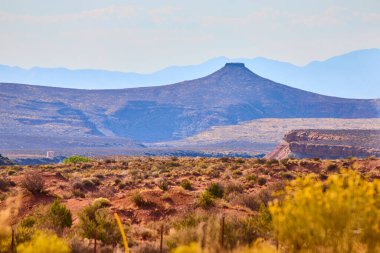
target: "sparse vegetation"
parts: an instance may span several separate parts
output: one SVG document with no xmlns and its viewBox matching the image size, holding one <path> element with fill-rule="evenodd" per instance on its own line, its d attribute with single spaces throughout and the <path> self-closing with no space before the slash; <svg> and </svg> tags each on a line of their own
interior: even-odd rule
<svg viewBox="0 0 380 253">
<path fill-rule="evenodd" d="M 380 160 L 351 158 L 338 160 L 292 159 L 267 164 L 266 160 L 225 158 L 221 159 L 207 158 L 166 158 L 128 157 L 126 161 L 115 159 L 98 160 L 77 165 L 63 164 L 27 167 L 22 165 L 16 169 L 17 173 L 8 174 L 8 168 L 2 171 L 2 178 L 7 181 L 1 193 L 1 206 L 5 208 L 13 202 L 13 196 L 20 192 L 22 214 L 18 215 L 14 208 L 0 213 L 0 252 L 9 252 L 11 241 L 11 227 L 14 227 L 14 247 L 20 249 L 40 245 L 44 247 L 38 237 L 61 241 L 72 252 L 93 252 L 96 237 L 98 252 L 110 252 L 114 248 L 122 247 L 120 233 L 112 213 L 117 212 L 126 230 L 131 252 L 156 252 L 159 247 L 160 231 L 163 224 L 164 251 L 178 251 L 188 244 L 209 253 L 223 252 L 262 252 L 276 252 L 276 242 L 280 243 L 278 252 L 335 252 L 357 253 L 362 252 L 377 252 L 380 235 L 377 230 L 379 198 Z M 29 183 L 42 182 L 43 187 L 29 187 Z M 19 189 L 24 188 L 33 195 Z M 222 212 L 224 216 L 224 227 L 222 223 Z M 336 238 L 334 242 L 327 238 Z M 326 229 L 327 235 L 321 234 Z M 23 183 L 27 177 L 28 184 Z M 342 168 L 351 169 L 346 172 Z M 333 163 L 334 169 L 329 168 Z"/>
</svg>

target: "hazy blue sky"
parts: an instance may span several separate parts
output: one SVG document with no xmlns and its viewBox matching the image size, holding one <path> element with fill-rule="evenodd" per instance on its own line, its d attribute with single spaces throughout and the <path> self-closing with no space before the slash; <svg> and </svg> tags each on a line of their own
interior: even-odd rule
<svg viewBox="0 0 380 253">
<path fill-rule="evenodd" d="M 239 57 L 252 57 L 261 56 L 290 62 L 301 65 L 313 60 L 325 58 L 358 49 L 380 47 L 380 0 L 372 0 L 225 0 L 158 1 L 154 0 L 125 1 L 111 0 L 0 0 L 0 64 L 14 65 L 26 67 L 37 66 L 49 67 L 88 68 L 144 72 L 149 72 L 171 65 L 180 65 L 195 64 L 216 56 Z"/>
</svg>

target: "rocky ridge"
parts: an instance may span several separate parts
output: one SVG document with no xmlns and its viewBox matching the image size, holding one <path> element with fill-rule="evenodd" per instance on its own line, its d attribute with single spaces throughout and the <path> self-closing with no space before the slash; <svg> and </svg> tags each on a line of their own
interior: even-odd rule
<svg viewBox="0 0 380 253">
<path fill-rule="evenodd" d="M 7 165 L 13 165 L 13 163 L 9 158 L 5 157 L 3 157 L 0 153 L 0 166 Z"/>
<path fill-rule="evenodd" d="M 284 140 L 285 142 L 279 145 L 270 153 L 266 157 L 270 159 L 281 159 L 289 157 L 302 158 L 307 158 L 318 157 L 324 159 L 334 159 L 352 157 L 366 157 L 373 156 L 380 157 L 380 130 L 355 130 L 351 129 L 339 130 L 313 129 L 307 130 L 295 130 L 291 131 L 285 135 Z"/>
</svg>

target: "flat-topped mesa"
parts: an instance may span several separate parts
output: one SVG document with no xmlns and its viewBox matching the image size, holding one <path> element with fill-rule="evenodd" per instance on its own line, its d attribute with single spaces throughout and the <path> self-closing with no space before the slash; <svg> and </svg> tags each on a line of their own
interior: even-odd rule
<svg viewBox="0 0 380 253">
<path fill-rule="evenodd" d="M 225 67 L 236 67 L 245 68 L 245 64 L 243 63 L 227 63 L 226 62 Z"/>
</svg>

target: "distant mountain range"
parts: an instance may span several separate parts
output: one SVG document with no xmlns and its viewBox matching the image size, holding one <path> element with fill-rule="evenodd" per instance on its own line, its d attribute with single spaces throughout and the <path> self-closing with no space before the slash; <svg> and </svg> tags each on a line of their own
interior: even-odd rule
<svg viewBox="0 0 380 253">
<path fill-rule="evenodd" d="M 252 72 L 241 63 L 228 63 L 221 69 L 205 77 L 175 84 L 155 87 L 134 88 L 117 90 L 78 90 L 18 84 L 0 83 L 0 137 L 3 143 L 10 143 L 13 136 L 47 136 L 39 138 L 40 142 L 48 145 L 50 137 L 68 137 L 65 142 L 80 142 L 79 138 L 108 138 L 107 143 L 95 144 L 102 147 L 113 146 L 130 146 L 138 147 L 138 143 L 148 143 L 178 140 L 197 134 L 214 126 L 233 125 L 250 120 L 264 118 L 380 118 L 380 100 L 348 99 L 324 96 L 283 85 L 264 78 Z M 86 146 L 88 139 L 84 139 L 80 145 Z M 113 137 L 125 138 L 125 142 L 120 141 Z"/>
<path fill-rule="evenodd" d="M 198 65 L 186 66 L 174 66 L 149 74 L 128 73 L 99 70 L 71 70 L 63 68 L 37 68 L 26 69 L 0 65 L 0 82 L 17 83 L 23 83 L 59 87 L 83 89 L 115 89 L 154 86 L 161 85 L 199 78 L 220 69 L 226 62 L 242 62 L 252 71 L 263 77 L 297 88 L 326 95 L 350 98 L 380 98 L 380 49 L 367 49 L 353 52 L 331 58 L 324 61 L 315 61 L 303 66 L 296 66 L 292 64 L 268 59 L 260 57 L 251 59 L 242 58 L 236 59 L 230 59 L 223 57 L 215 58 Z"/>
</svg>

